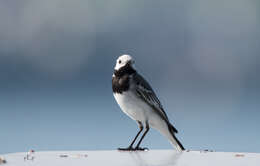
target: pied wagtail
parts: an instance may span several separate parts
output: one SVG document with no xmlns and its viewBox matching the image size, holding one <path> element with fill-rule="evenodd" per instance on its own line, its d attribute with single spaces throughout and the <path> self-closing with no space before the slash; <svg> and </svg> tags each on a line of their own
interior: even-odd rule
<svg viewBox="0 0 260 166">
<path fill-rule="evenodd" d="M 176 150 L 180 152 L 184 150 L 184 147 L 176 137 L 175 134 L 178 132 L 175 128 L 170 122 L 160 102 L 155 93 L 147 81 L 139 74 L 137 72 L 133 66 L 134 62 L 133 58 L 129 55 L 122 55 L 117 59 L 112 80 L 112 84 L 113 94 L 116 100 L 123 112 L 131 118 L 136 121 L 140 129 L 139 131 L 131 143 L 127 148 L 117 148 L 120 150 L 144 150 L 148 148 L 141 148 L 140 145 L 143 139 L 151 127 L 157 130 L 169 140 Z M 145 131 L 135 148 L 133 145 L 137 138 L 140 134 L 145 127 Z"/>
</svg>

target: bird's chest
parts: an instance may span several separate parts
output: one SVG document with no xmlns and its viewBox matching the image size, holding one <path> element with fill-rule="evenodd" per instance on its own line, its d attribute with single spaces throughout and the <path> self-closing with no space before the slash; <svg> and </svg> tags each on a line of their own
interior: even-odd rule
<svg viewBox="0 0 260 166">
<path fill-rule="evenodd" d="M 116 76 L 112 78 L 112 89 L 114 93 L 119 93 L 121 94 L 126 91 L 129 90 L 130 84 L 130 76 L 128 75 L 123 75 L 125 76 L 117 77 Z"/>
<path fill-rule="evenodd" d="M 149 110 L 148 105 L 146 104 L 136 97 L 136 95 L 131 91 L 126 91 L 121 94 L 119 93 L 113 93 L 115 98 L 115 99 L 122 110 L 125 113 L 130 117 L 135 120 L 138 120 L 142 122 L 146 121 L 146 111 L 144 110 Z"/>
<path fill-rule="evenodd" d="M 140 116 L 139 114 L 141 113 L 139 109 L 140 109 L 138 102 L 139 102 L 132 94 L 130 91 L 126 91 L 121 94 L 119 93 L 114 93 L 114 95 L 115 99 L 122 110 L 125 113 L 129 116 L 134 119 L 136 119 Z"/>
<path fill-rule="evenodd" d="M 112 84 L 113 94 L 115 98 L 115 99 L 122 110 L 125 113 L 134 120 L 145 121 L 145 111 L 143 110 L 147 110 L 147 104 L 146 104 L 139 98 L 138 98 L 134 92 L 134 85 L 132 84 L 132 80 L 131 75 L 125 75 L 121 77 L 113 77 L 112 80 Z"/>
</svg>

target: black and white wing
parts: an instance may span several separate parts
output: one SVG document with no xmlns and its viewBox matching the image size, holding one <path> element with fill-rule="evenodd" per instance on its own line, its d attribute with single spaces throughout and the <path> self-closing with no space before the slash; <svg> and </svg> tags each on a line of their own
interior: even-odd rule
<svg viewBox="0 0 260 166">
<path fill-rule="evenodd" d="M 157 111 L 162 118 L 168 122 L 168 118 L 159 100 L 153 90 L 149 84 L 142 76 L 137 73 L 136 73 L 133 78 L 134 81 L 136 85 L 136 92 L 138 96 L 152 107 Z"/>
<path fill-rule="evenodd" d="M 153 108 L 159 115 L 162 119 L 166 121 L 170 128 L 172 128 L 173 132 L 178 133 L 177 129 L 173 127 L 170 123 L 168 118 L 162 106 L 162 105 L 151 87 L 149 84 L 142 76 L 137 73 L 135 75 L 134 73 L 133 79 L 136 85 L 136 92 L 137 96 L 138 96 Z"/>
</svg>

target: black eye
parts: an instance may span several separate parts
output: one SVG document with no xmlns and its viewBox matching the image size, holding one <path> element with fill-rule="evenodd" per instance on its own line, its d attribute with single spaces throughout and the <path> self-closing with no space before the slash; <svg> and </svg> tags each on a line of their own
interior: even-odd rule
<svg viewBox="0 0 260 166">
<path fill-rule="evenodd" d="M 120 59 L 118 63 L 121 64 L 121 60 Z"/>
</svg>

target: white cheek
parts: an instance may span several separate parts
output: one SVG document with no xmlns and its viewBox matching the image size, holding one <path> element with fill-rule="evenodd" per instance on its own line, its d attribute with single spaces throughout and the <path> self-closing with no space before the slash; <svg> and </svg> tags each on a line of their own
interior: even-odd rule
<svg viewBox="0 0 260 166">
<path fill-rule="evenodd" d="M 114 69 L 117 70 L 120 68 L 120 65 L 117 63 Z"/>
<path fill-rule="evenodd" d="M 125 65 L 122 63 L 121 64 L 117 63 L 114 69 L 117 70 L 118 70 Z"/>
</svg>

